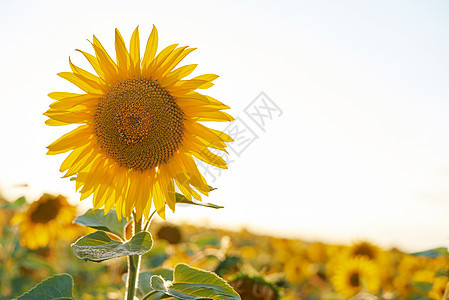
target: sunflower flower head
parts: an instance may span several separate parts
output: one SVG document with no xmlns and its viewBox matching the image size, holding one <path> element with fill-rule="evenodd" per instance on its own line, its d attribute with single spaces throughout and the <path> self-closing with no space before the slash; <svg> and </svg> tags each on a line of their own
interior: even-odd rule
<svg viewBox="0 0 449 300">
<path fill-rule="evenodd" d="M 231 142 L 232 138 L 220 131 L 209 128 L 202 124 L 203 121 L 232 121 L 233 117 L 222 110 L 230 108 L 212 97 L 201 94 L 197 90 L 210 88 L 218 75 L 206 74 L 189 79 L 183 79 L 194 71 L 196 64 L 187 65 L 176 68 L 182 59 L 195 49 L 171 44 L 157 54 L 158 33 L 154 25 L 141 57 L 139 31 L 135 29 L 128 49 L 119 31 L 115 30 L 115 44 L 116 60 L 112 59 L 94 35 L 92 45 L 95 55 L 79 50 L 93 67 L 94 73 L 82 69 L 69 62 L 72 72 L 64 72 L 57 74 L 79 87 L 84 93 L 57 92 L 48 94 L 54 101 L 45 115 L 49 117 L 45 124 L 53 126 L 78 124 L 77 128 L 63 136 L 48 146 L 48 154 L 70 153 L 62 163 L 60 171 L 65 173 L 63 177 L 76 176 L 76 188 L 80 191 L 82 200 L 92 195 L 94 209 L 104 207 L 105 213 L 115 207 L 119 219 L 130 216 L 134 212 L 138 221 L 143 216 L 148 217 L 153 204 L 159 215 L 165 220 L 165 205 L 175 211 L 175 187 L 189 199 L 201 200 L 200 194 L 208 195 L 210 188 L 198 169 L 194 157 L 208 164 L 224 169 L 228 167 L 222 157 L 211 152 L 209 148 L 217 149 L 226 152 L 226 142 Z"/>
<path fill-rule="evenodd" d="M 67 199 L 61 195 L 55 196 L 49 194 L 45 194 L 38 200 L 33 202 L 25 212 L 14 215 L 10 222 L 14 225 L 18 223 L 21 236 L 20 241 L 21 246 L 31 249 L 35 249 L 47 246 L 55 241 L 55 239 L 60 237 L 69 238 L 75 237 L 79 231 L 76 225 L 72 225 L 76 212 L 76 208 L 67 202 Z"/>
<path fill-rule="evenodd" d="M 351 297 L 361 292 L 377 293 L 380 287 L 379 268 L 371 261 L 362 257 L 357 257 L 353 258 L 349 258 L 339 266 L 331 280 L 335 289 L 338 293 L 346 298 Z"/>
<path fill-rule="evenodd" d="M 378 262 L 380 261 L 382 257 L 382 253 L 380 248 L 370 243 L 365 241 L 360 241 L 362 242 L 355 243 L 350 247 L 348 249 L 348 256 L 351 257 L 363 257 L 374 262 Z"/>
</svg>

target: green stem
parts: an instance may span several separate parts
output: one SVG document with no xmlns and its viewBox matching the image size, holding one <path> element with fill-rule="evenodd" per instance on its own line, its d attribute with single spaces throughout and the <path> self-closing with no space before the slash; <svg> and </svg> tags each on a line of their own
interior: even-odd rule
<svg viewBox="0 0 449 300">
<path fill-rule="evenodd" d="M 149 227 L 149 225 L 150 225 L 154 215 L 155 215 L 156 211 L 156 209 L 150 216 L 148 220 L 143 229 L 143 231 L 147 231 Z"/>
<path fill-rule="evenodd" d="M 141 255 L 133 255 L 128 257 L 128 278 L 126 287 L 126 291 L 125 300 L 134 300 L 136 292 L 140 265 Z M 133 236 L 138 233 L 142 231 L 142 218 L 136 223 L 136 216 L 133 211 Z"/>
</svg>

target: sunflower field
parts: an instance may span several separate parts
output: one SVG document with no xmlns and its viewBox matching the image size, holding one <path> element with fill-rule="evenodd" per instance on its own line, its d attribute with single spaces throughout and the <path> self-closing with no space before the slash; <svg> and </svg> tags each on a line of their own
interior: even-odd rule
<svg viewBox="0 0 449 300">
<path fill-rule="evenodd" d="M 173 224 L 163 221 L 154 221 L 149 228 L 154 241 L 153 248 L 142 256 L 137 295 L 141 296 L 149 291 L 145 284 L 154 274 L 173 279 L 173 267 L 183 264 L 215 273 L 227 281 L 243 300 L 310 299 L 441 299 L 447 299 L 449 257 L 446 249 L 442 248 L 412 254 L 403 252 L 399 249 L 382 249 L 367 241 L 359 241 L 351 245 L 333 245 L 320 242 L 257 235 L 243 229 L 237 232 L 220 229 L 202 228 L 187 224 Z M 73 299 L 122 299 L 127 268 L 125 258 L 115 258 L 100 263 L 80 260 L 70 246 L 80 236 L 94 232 L 101 225 L 86 227 L 86 216 L 103 216 L 103 212 L 91 210 L 76 219 L 77 208 L 68 203 L 65 197 L 45 194 L 39 199 L 29 202 L 23 197 L 13 201 L 1 198 L 0 225 L 0 289 L 1 299 L 47 299 L 24 297 L 24 293 L 48 277 L 57 274 L 70 274 L 73 281 Z M 127 241 L 132 237 L 132 225 L 123 219 L 115 228 L 123 227 L 123 235 Z M 109 236 L 114 240 L 114 235 L 110 229 Z M 176 299 L 195 299 L 191 298 L 171 298 Z M 104 218 L 104 224 L 110 222 Z"/>
<path fill-rule="evenodd" d="M 29 300 L 123 299 L 130 300 L 230 300 L 362 299 L 449 300 L 449 251 L 443 247 L 412 253 L 397 249 L 384 249 L 368 240 L 359 240 L 346 245 L 257 234 L 244 229 L 236 231 L 167 221 L 167 211 L 174 213 L 177 206 L 200 206 L 204 209 L 222 209 L 222 206 L 203 201 L 214 191 L 215 180 L 206 176 L 209 167 L 222 171 L 228 169 L 233 161 L 230 151 L 239 157 L 264 129 L 265 116 L 271 120 L 273 110 L 279 117 L 284 113 L 263 91 L 242 110 L 254 122 L 258 132 L 245 125 L 244 129 L 237 127 L 245 123 L 231 107 L 240 102 L 235 84 L 230 81 L 227 90 L 233 97 L 211 91 L 220 75 L 203 72 L 189 54 L 197 49 L 170 41 L 169 45 L 154 24 L 148 36 L 143 35 L 139 25 L 133 25 L 133 32 L 114 30 L 113 40 L 103 39 L 114 51 L 107 50 L 94 34 L 90 41 L 90 50 L 71 50 L 83 57 L 83 62 L 74 64 L 69 56 L 67 65 L 56 74 L 65 81 L 53 89 L 43 82 L 39 86 L 39 93 L 45 90 L 52 102 L 38 114 L 45 117 L 39 125 L 56 132 L 46 144 L 46 154 L 60 158 L 58 175 L 73 183 L 80 200 L 89 199 L 88 209 L 75 206 L 63 195 L 44 194 L 34 199 L 6 199 L 0 195 L 0 299 Z M 351 167 L 333 144 L 339 137 L 323 126 L 323 132 L 332 133 L 328 142 L 311 145 L 308 151 L 315 154 L 322 149 L 332 148 L 332 157 L 322 152 L 311 165 L 314 175 L 309 182 L 321 189 L 326 156 L 341 163 L 332 169 L 358 170 L 359 162 L 346 149 L 357 152 L 359 139 L 370 129 L 350 134 L 344 153 L 356 168 Z M 262 146 L 259 152 L 267 157 L 257 168 L 251 167 L 249 175 L 263 169 L 264 179 L 279 177 L 287 172 L 265 170 L 266 165 L 288 165 L 289 172 L 303 168 L 291 165 L 296 157 L 303 156 L 307 162 L 310 155 L 294 154 L 288 164 L 279 159 L 300 148 L 293 144 L 277 145 L 273 152 Z M 318 100 L 313 102 L 319 110 L 306 112 L 303 116 L 291 114 L 292 127 L 287 125 L 288 139 L 307 144 L 298 134 L 301 130 L 311 136 L 326 139 L 321 132 L 322 124 L 294 129 L 305 119 L 316 122 L 314 114 L 318 113 L 336 133 L 340 131 L 329 119 Z M 299 71 L 294 71 L 294 84 L 283 84 L 281 87 L 312 86 L 309 74 L 298 80 Z M 341 198 L 358 183 L 342 187 L 332 178 L 332 186 L 338 187 Z M 287 190 L 287 180 L 280 183 L 268 182 L 273 188 Z M 293 97 L 282 96 L 285 104 L 292 104 L 299 94 L 296 90 Z M 245 221 L 256 208 L 240 209 Z M 249 79 L 254 72 L 242 61 L 243 70 Z M 321 76 L 329 72 L 316 72 L 319 76 L 317 91 L 323 88 Z M 284 197 L 277 193 L 273 199 L 268 193 L 258 197 L 272 200 Z M 378 152 L 374 141 L 368 138 L 370 151 Z M 375 177 L 366 176 L 363 181 L 376 183 Z M 230 51 L 222 61 L 232 61 L 233 57 Z M 271 59 L 262 58 L 257 64 L 264 65 Z M 295 174 L 291 179 L 308 184 Z M 330 105 L 330 115 L 340 115 Z M 60 35 L 72 35 L 69 31 L 61 29 Z M 251 133 L 251 138 L 241 136 L 242 131 Z M 361 156 L 361 162 L 377 161 Z M 290 62 L 284 70 L 296 69 Z M 399 123 L 396 114 L 392 113 L 394 124 Z M 276 57 L 276 69 L 283 61 Z M 223 124 L 224 129 L 216 129 L 217 122 Z M 257 181 L 255 188 L 263 187 L 264 183 Z M 317 198 L 304 197 L 312 204 Z M 389 165 L 381 174 L 391 173 Z M 378 117 L 369 127 L 377 127 Z M 248 197 L 229 197 L 237 201 Z M 263 48 L 259 43 L 248 48 Z M 275 205 L 276 210 L 284 209 L 283 205 Z M 227 42 L 220 38 L 220 48 Z M 310 177 L 306 170 L 302 179 Z M 338 171 L 335 176 L 347 177 Z M 207 42 L 213 35 L 205 34 Z M 255 205 L 266 206 L 259 200 Z M 267 44 L 276 45 L 270 38 Z M 226 43 L 240 46 L 240 42 Z M 177 30 L 172 32 L 178 40 Z"/>
</svg>

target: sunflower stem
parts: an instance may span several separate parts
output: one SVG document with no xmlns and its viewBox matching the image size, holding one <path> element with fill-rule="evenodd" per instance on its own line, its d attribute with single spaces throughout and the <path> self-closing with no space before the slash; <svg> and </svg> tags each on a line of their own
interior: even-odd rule
<svg viewBox="0 0 449 300">
<path fill-rule="evenodd" d="M 137 288 L 141 256 L 139 255 L 128 256 L 128 274 L 125 299 L 128 300 L 134 300 Z M 133 235 L 134 235 L 142 231 L 142 218 L 136 223 L 136 215 L 133 211 Z"/>
<path fill-rule="evenodd" d="M 152 214 L 150 216 L 143 229 L 143 231 L 147 231 L 155 213 L 156 213 L 156 210 L 154 210 Z"/>
</svg>

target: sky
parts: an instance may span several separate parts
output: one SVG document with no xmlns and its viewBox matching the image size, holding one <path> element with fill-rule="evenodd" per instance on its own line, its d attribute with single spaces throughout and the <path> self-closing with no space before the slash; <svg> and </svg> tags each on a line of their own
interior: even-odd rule
<svg viewBox="0 0 449 300">
<path fill-rule="evenodd" d="M 82 211 L 91 207 L 91 200 L 80 201 L 73 182 L 61 178 L 59 167 L 65 156 L 46 156 L 46 146 L 71 128 L 45 126 L 43 114 L 52 101 L 46 94 L 55 91 L 77 92 L 77 88 L 57 76 L 58 72 L 69 71 L 68 58 L 81 67 L 88 68 L 88 64 L 75 49 L 91 51 L 89 41 L 94 33 L 113 57 L 114 28 L 118 28 L 127 42 L 138 25 L 142 42 L 149 34 L 154 23 L 158 27 L 160 48 L 175 43 L 198 48 L 184 60 L 184 64 L 199 63 L 193 75 L 212 73 L 220 75 L 208 94 L 229 105 L 236 122 L 209 126 L 238 134 L 238 140 L 230 145 L 229 169 L 220 173 L 215 169 L 204 169 L 205 176 L 216 189 L 204 201 L 226 206 L 221 210 L 179 206 L 174 214 L 168 214 L 168 222 L 183 222 L 236 229 L 243 227 L 257 233 L 336 243 L 349 243 L 366 240 L 383 247 L 398 247 L 406 251 L 416 251 L 448 245 L 449 237 L 449 100 L 449 3 L 444 1 L 170 1 L 29 1 L 4 0 L 0 4 L 0 77 L 1 103 L 0 192 L 11 201 L 24 194 L 30 202 L 37 199 L 44 192 L 66 195 Z"/>
</svg>

